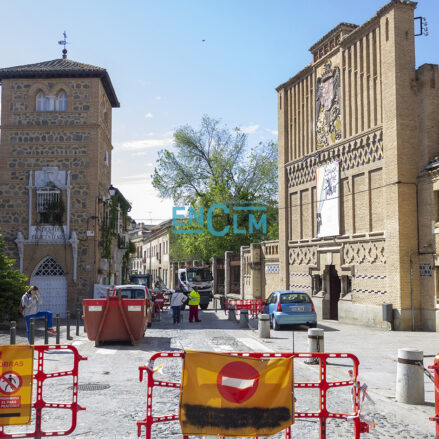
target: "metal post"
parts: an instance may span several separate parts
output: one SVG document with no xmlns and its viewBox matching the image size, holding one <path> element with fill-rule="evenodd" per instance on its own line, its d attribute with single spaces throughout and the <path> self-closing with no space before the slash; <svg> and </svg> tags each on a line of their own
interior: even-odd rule
<svg viewBox="0 0 439 439">
<path fill-rule="evenodd" d="M 434 379 L 435 393 L 435 416 L 428 419 L 435 422 L 436 424 L 436 439 L 439 439 L 439 393 L 437 389 L 439 389 L 439 354 L 437 354 L 435 358 L 434 363 L 433 365 L 428 367 L 429 369 L 433 369 L 434 371 Z"/>
<path fill-rule="evenodd" d="M 315 353 L 324 352 L 324 330 L 319 328 L 308 328 L 308 352 Z M 319 364 L 319 358 L 311 358 L 305 361 L 306 364 Z"/>
<path fill-rule="evenodd" d="M 56 344 L 60 344 L 60 315 L 58 312 L 56 315 Z"/>
<path fill-rule="evenodd" d="M 11 345 L 15 345 L 16 343 L 16 321 L 11 321 L 10 324 L 10 343 Z"/>
<path fill-rule="evenodd" d="M 30 345 L 34 345 L 35 343 L 35 319 L 33 318 L 31 318 L 29 323 L 30 327 L 29 334 L 29 341 Z"/>
<path fill-rule="evenodd" d="M 235 321 L 236 321 L 235 308 L 235 306 L 231 305 L 229 305 L 228 312 L 228 320 Z"/>
<path fill-rule="evenodd" d="M 44 320 L 44 344 L 48 345 L 47 344 L 49 343 L 48 328 L 48 317 L 49 316 L 45 315 Z"/>
<path fill-rule="evenodd" d="M 70 334 L 70 325 L 71 327 L 70 320 L 70 313 L 69 310 L 66 314 L 66 332 L 67 332 L 66 336 L 67 340 L 72 340 L 73 338 Z"/>
<path fill-rule="evenodd" d="M 240 314 L 240 318 L 239 320 L 240 324 L 240 328 L 248 328 L 249 324 L 249 313 L 248 309 L 244 308 L 245 309 L 241 309 Z"/>
<path fill-rule="evenodd" d="M 79 336 L 79 324 L 80 314 L 80 310 L 79 307 L 76 311 L 76 336 Z"/>
</svg>

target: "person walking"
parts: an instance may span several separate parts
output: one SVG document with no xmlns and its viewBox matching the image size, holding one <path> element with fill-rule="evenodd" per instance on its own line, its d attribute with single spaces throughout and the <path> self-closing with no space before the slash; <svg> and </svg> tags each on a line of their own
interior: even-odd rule
<svg viewBox="0 0 439 439">
<path fill-rule="evenodd" d="M 37 286 L 31 286 L 25 294 L 21 297 L 21 302 L 23 309 L 23 315 L 25 318 L 26 325 L 27 335 L 28 340 L 30 341 L 30 318 L 41 318 L 47 315 L 48 319 L 48 332 L 52 334 L 52 335 L 56 335 L 56 332 L 53 328 L 53 317 L 52 312 L 48 311 L 39 311 L 39 307 L 42 303 L 42 299 L 39 293 L 39 290 Z"/>
<path fill-rule="evenodd" d="M 201 321 L 198 316 L 198 306 L 200 302 L 200 296 L 198 292 L 198 287 L 194 287 L 192 291 L 190 292 L 189 297 L 189 321 L 191 324 L 195 318 L 195 322 L 201 322 Z"/>
<path fill-rule="evenodd" d="M 175 324 L 180 323 L 181 319 L 181 307 L 188 299 L 186 295 L 182 292 L 176 289 L 172 294 L 171 296 L 170 305 L 172 309 L 173 317 L 173 324 Z"/>
</svg>

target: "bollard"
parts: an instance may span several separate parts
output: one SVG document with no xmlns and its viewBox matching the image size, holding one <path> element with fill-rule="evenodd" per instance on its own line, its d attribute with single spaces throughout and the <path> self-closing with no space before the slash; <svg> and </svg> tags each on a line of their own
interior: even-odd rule
<svg viewBox="0 0 439 439">
<path fill-rule="evenodd" d="M 249 313 L 248 309 L 244 309 L 246 308 L 240 310 L 240 315 L 239 324 L 240 328 L 248 328 L 249 324 L 249 316 L 248 318 Z"/>
<path fill-rule="evenodd" d="M 76 336 L 79 336 L 79 323 L 80 315 L 80 311 L 78 308 L 76 311 Z"/>
<path fill-rule="evenodd" d="M 58 312 L 56 315 L 56 344 L 60 344 L 60 315 Z"/>
<path fill-rule="evenodd" d="M 35 343 L 35 319 L 33 318 L 30 319 L 29 338 L 29 343 L 30 345 L 34 345 Z"/>
<path fill-rule="evenodd" d="M 11 345 L 15 345 L 16 343 L 16 321 L 11 321 L 10 324 L 10 343 Z"/>
<path fill-rule="evenodd" d="M 44 317 L 44 344 L 46 344 L 46 346 L 49 342 L 48 327 L 48 317 L 46 314 Z"/>
<path fill-rule="evenodd" d="M 230 305 L 228 309 L 228 320 L 235 321 L 236 321 L 235 306 L 231 305 Z"/>
<path fill-rule="evenodd" d="M 67 332 L 66 336 L 67 340 L 72 340 L 73 338 L 70 334 L 70 325 L 71 327 L 70 320 L 70 313 L 69 310 L 66 314 L 66 332 Z"/>
<path fill-rule="evenodd" d="M 313 353 L 324 352 L 324 330 L 319 328 L 308 328 L 308 352 Z M 305 363 L 311 365 L 315 364 L 319 364 L 319 358 L 311 358 L 307 360 L 306 359 Z"/>
<path fill-rule="evenodd" d="M 259 338 L 270 338 L 270 318 L 268 314 L 260 314 L 258 320 L 258 332 Z"/>
<path fill-rule="evenodd" d="M 396 383 L 396 401 L 408 404 L 422 405 L 425 403 L 424 382 L 424 368 L 419 366 L 423 365 L 423 351 L 413 348 L 404 348 L 402 349 L 398 349 L 398 357 Z"/>
</svg>

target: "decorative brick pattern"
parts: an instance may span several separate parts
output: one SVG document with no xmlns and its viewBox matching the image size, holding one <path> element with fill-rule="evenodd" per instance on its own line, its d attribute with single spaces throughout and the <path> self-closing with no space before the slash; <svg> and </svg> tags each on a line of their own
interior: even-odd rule
<svg viewBox="0 0 439 439">
<path fill-rule="evenodd" d="M 298 247 L 289 249 L 289 263 L 292 265 L 317 265 L 317 246 L 307 246 L 305 247 Z"/>
<path fill-rule="evenodd" d="M 353 243 L 345 244 L 343 248 L 343 252 L 344 260 L 345 264 L 362 264 L 364 263 L 373 264 L 377 263 L 384 264 L 386 263 L 385 251 L 385 247 L 384 242 L 364 242 L 360 243 Z"/>
<path fill-rule="evenodd" d="M 316 177 L 316 169 L 326 163 L 336 160 L 340 162 L 340 169 L 345 171 L 372 163 L 384 159 L 382 136 L 382 130 L 379 129 L 360 138 L 337 144 L 313 155 L 304 158 L 300 161 L 297 161 L 286 168 L 288 179 L 288 187 L 290 188 L 314 181 Z"/>
</svg>

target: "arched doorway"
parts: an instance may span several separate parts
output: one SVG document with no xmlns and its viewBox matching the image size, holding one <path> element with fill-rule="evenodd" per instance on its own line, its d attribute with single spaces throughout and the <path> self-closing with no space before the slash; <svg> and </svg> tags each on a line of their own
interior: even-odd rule
<svg viewBox="0 0 439 439">
<path fill-rule="evenodd" d="M 341 281 L 336 269 L 334 265 L 329 265 L 329 282 L 330 304 L 330 319 L 338 320 L 338 302 L 340 297 L 341 289 Z"/>
<path fill-rule="evenodd" d="M 63 269 L 59 263 L 52 257 L 47 257 L 38 264 L 31 278 L 30 285 L 35 285 L 39 288 L 43 303 L 40 308 L 43 310 L 51 311 L 55 316 L 58 312 L 63 317 L 65 317 L 67 309 L 67 280 Z"/>
</svg>

